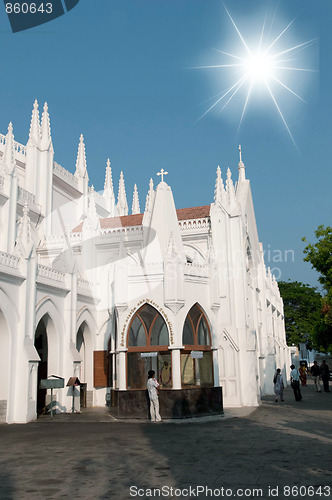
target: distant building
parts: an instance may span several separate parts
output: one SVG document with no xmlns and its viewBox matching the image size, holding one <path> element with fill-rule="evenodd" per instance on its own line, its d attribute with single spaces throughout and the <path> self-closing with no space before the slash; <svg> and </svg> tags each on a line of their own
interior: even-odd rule
<svg viewBox="0 0 332 500">
<path fill-rule="evenodd" d="M 282 302 L 274 276 L 265 268 L 262 247 L 259 243 L 250 185 L 240 153 L 237 182 L 235 187 L 228 168 L 225 186 L 218 166 L 214 198 L 210 205 L 176 210 L 171 188 L 165 181 L 166 172 L 161 169 L 159 183 L 155 189 L 151 179 L 144 210 L 141 212 L 136 184 L 134 190 L 131 215 L 128 209 L 124 178 L 121 171 L 117 202 L 114 195 L 111 166 L 107 161 L 104 191 L 99 195 L 89 184 L 84 139 L 80 136 L 75 173 L 71 173 L 55 162 L 47 103 L 40 118 L 36 100 L 33 109 L 27 146 L 15 142 L 11 123 L 6 134 L 0 136 L 0 420 L 10 423 L 31 421 L 50 401 L 50 395 L 38 388 L 40 380 L 55 375 L 67 379 L 74 376 L 86 385 L 86 405 L 103 407 L 108 394 L 145 388 L 147 370 L 153 368 L 163 388 L 180 391 L 189 388 L 222 387 L 224 406 L 259 406 L 261 394 L 271 394 L 273 374 L 277 365 L 286 373 L 290 364 L 289 351 L 286 345 Z M 73 389 L 67 387 L 53 391 L 57 411 L 71 411 Z M 80 404 L 77 396 L 76 410 Z"/>
</svg>

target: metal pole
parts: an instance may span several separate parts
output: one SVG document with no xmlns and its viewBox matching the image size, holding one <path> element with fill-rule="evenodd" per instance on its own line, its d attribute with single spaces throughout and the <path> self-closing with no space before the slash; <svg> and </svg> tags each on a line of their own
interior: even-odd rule
<svg viewBox="0 0 332 500">
<path fill-rule="evenodd" d="M 74 415 L 74 408 L 75 410 L 74 404 L 75 404 L 74 400 L 75 396 L 75 384 L 73 387 L 72 405 L 72 412 Z"/>
<path fill-rule="evenodd" d="M 53 388 L 51 388 L 51 419 L 53 419 Z"/>
</svg>

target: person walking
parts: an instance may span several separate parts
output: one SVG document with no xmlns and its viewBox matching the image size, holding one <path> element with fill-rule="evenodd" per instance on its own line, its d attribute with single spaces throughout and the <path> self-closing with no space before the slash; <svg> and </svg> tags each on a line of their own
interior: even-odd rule
<svg viewBox="0 0 332 500">
<path fill-rule="evenodd" d="M 299 380 L 300 376 L 299 375 L 299 371 L 296 369 L 294 364 L 290 365 L 291 370 L 291 374 L 290 372 L 291 380 L 291 385 L 293 389 L 295 400 L 298 401 L 302 400 L 302 395 L 300 389 L 300 384 Z"/>
<path fill-rule="evenodd" d="M 316 360 L 310 370 L 311 375 L 313 376 L 314 382 L 316 388 L 316 392 L 321 392 L 320 383 L 320 369 Z"/>
<path fill-rule="evenodd" d="M 283 378 L 281 374 L 281 370 L 278 368 L 275 375 L 273 380 L 274 384 L 274 390 L 276 397 L 275 402 L 282 401 L 284 401 L 283 396 L 284 385 L 283 382 Z"/>
<path fill-rule="evenodd" d="M 159 384 L 154 377 L 155 375 L 155 371 L 153 370 L 149 370 L 148 375 L 147 388 L 149 396 L 150 402 L 150 409 L 151 421 L 154 422 L 160 422 L 161 418 L 159 412 L 159 405 L 158 392 Z"/>
<path fill-rule="evenodd" d="M 329 387 L 329 376 L 330 372 L 329 367 L 324 359 L 320 368 L 320 372 L 322 379 L 325 393 L 326 392 L 330 392 Z"/>
</svg>

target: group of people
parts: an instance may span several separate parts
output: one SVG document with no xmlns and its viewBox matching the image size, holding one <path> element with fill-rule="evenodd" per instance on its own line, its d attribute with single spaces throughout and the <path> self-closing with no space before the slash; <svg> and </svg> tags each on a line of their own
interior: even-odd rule
<svg viewBox="0 0 332 500">
<path fill-rule="evenodd" d="M 329 380 L 330 370 L 325 360 L 324 359 L 320 367 L 316 360 L 310 370 L 310 372 L 313 377 L 314 383 L 316 388 L 316 392 L 321 392 L 320 384 L 320 380 L 322 380 L 325 393 L 326 392 L 330 392 L 329 387 Z M 300 380 L 303 387 L 306 386 L 306 372 L 305 367 L 301 366 L 299 370 L 295 368 L 294 364 L 290 366 L 291 370 L 290 374 L 291 380 L 291 386 L 293 390 L 296 401 L 300 401 L 302 398 L 300 387 Z M 273 380 L 274 386 L 274 392 L 276 397 L 275 402 L 284 401 L 283 396 L 284 385 L 281 370 L 278 368 Z"/>
</svg>

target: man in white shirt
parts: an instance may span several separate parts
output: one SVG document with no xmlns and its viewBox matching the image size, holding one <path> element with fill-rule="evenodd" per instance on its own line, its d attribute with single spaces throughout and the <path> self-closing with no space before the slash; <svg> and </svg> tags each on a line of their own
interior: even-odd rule
<svg viewBox="0 0 332 500">
<path fill-rule="evenodd" d="M 296 401 L 300 401 L 302 398 L 301 392 L 300 390 L 299 375 L 299 371 L 296 369 L 294 364 L 293 364 L 290 366 L 291 370 L 291 374 L 290 372 L 291 380 L 291 386 L 292 386 L 295 398 Z"/>
<path fill-rule="evenodd" d="M 150 402 L 150 407 L 151 421 L 154 422 L 160 422 L 161 418 L 159 412 L 159 404 L 158 393 L 157 391 L 159 387 L 159 384 L 154 377 L 155 375 L 155 371 L 151 369 L 148 373 L 148 377 L 147 386 Z"/>
</svg>

